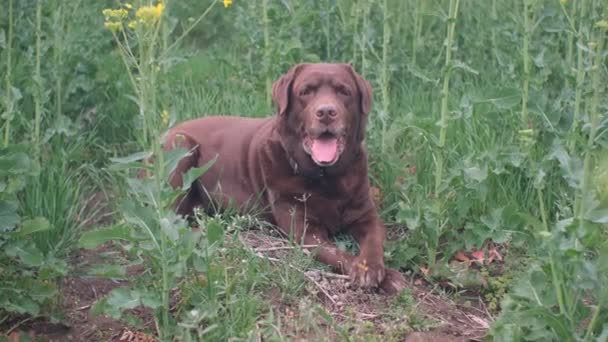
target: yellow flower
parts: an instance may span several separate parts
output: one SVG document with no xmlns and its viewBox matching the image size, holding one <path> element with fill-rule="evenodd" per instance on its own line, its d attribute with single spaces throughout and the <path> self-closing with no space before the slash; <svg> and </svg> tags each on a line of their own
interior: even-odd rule
<svg viewBox="0 0 608 342">
<path fill-rule="evenodd" d="M 155 13 L 158 18 L 160 18 L 161 17 L 163 12 L 164 12 L 165 6 L 162 2 L 159 2 L 155 7 Z"/>
<path fill-rule="evenodd" d="M 111 19 L 115 20 L 120 21 L 126 18 L 128 14 L 127 10 L 121 9 L 115 9 L 117 10 L 109 9 L 104 9 L 102 12 L 105 17 L 106 22 L 111 20 Z"/>
<path fill-rule="evenodd" d="M 232 5 L 233 3 L 233 1 L 231 0 L 223 0 L 223 4 L 225 8 L 226 8 Z"/>
<path fill-rule="evenodd" d="M 169 122 L 169 112 L 167 110 L 163 110 L 161 113 L 161 120 L 164 126 L 167 126 Z"/>
<path fill-rule="evenodd" d="M 605 20 L 601 20 L 596 23 L 595 22 L 595 27 L 606 30 L 608 30 L 608 20 L 604 19 Z"/>
<path fill-rule="evenodd" d="M 132 5 L 129 3 L 125 3 L 122 5 L 128 9 L 132 9 Z"/>
<path fill-rule="evenodd" d="M 121 25 L 122 26 L 120 22 L 116 22 L 106 21 L 104 24 L 104 26 L 110 30 L 110 31 L 115 32 L 121 29 Z"/>
<path fill-rule="evenodd" d="M 136 22 L 138 21 L 133 20 L 129 22 L 127 26 L 131 29 L 135 29 L 136 28 L 138 23 Z"/>
<path fill-rule="evenodd" d="M 144 6 L 137 9 L 136 13 L 136 17 L 142 22 L 147 24 L 151 24 L 155 23 L 159 21 L 161 17 L 165 7 L 163 3 L 159 2 L 156 6 Z"/>
</svg>

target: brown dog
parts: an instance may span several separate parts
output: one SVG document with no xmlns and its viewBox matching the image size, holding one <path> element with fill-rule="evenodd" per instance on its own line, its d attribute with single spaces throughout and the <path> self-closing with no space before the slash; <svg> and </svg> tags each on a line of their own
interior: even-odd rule
<svg viewBox="0 0 608 342">
<path fill-rule="evenodd" d="M 346 64 L 298 64 L 273 84 L 273 99 L 278 108 L 277 115 L 267 118 L 207 117 L 183 122 L 169 131 L 165 143 L 166 150 L 178 146 L 193 150 L 192 154 L 180 162 L 170 181 L 173 187 L 182 186 L 182 174 L 190 168 L 201 166 L 217 156 L 215 164 L 193 185 L 190 190 L 177 204 L 179 214 L 190 214 L 195 206 L 207 208 L 214 203 L 224 206 L 232 203 L 241 208 L 254 204 L 269 208 L 268 219 L 275 224 L 286 234 L 307 245 L 319 245 L 317 259 L 332 266 L 336 271 L 350 275 L 351 280 L 363 287 L 379 287 L 392 294 L 405 287 L 405 281 L 399 272 L 385 268 L 383 257 L 385 230 L 369 193 L 366 152 L 363 145 L 366 123 L 372 100 L 371 85 Z M 360 254 L 356 257 L 337 249 L 330 236 L 341 231 L 349 232 L 360 245 Z"/>
</svg>

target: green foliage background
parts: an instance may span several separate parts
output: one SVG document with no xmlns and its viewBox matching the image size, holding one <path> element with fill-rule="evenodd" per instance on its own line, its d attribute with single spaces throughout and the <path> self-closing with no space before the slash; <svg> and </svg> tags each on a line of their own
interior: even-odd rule
<svg viewBox="0 0 608 342">
<path fill-rule="evenodd" d="M 608 206 L 608 133 L 606 38 L 608 7 L 604 0 L 555 0 L 459 1 L 456 19 L 448 19 L 451 0 L 251 0 L 237 1 L 225 9 L 220 2 L 159 61 L 158 112 L 168 111 L 172 123 L 202 115 L 221 114 L 263 117 L 274 113 L 268 96 L 270 83 L 297 62 L 351 62 L 374 86 L 374 106 L 368 131 L 371 177 L 382 193 L 382 214 L 394 239 L 387 244 L 386 258 L 389 265 L 418 273 L 431 265 L 430 282 L 448 278 L 458 286 L 480 286 L 447 264 L 456 251 L 483 248 L 490 241 L 501 245 L 509 267 L 491 273 L 494 278 L 510 273 L 502 308 L 490 334 L 494 339 L 570 340 L 606 336 L 608 316 L 607 242 Z M 40 305 L 50 307 L 55 290 L 52 280 L 68 272 L 63 258 L 75 249 L 85 223 L 96 215 L 84 209 L 87 198 L 99 188 L 118 197 L 126 197 L 120 172 L 108 168 L 110 159 L 137 151 L 142 127 L 138 104 L 111 33 L 104 26 L 103 9 L 120 7 L 120 1 L 3 0 L 0 15 L 0 109 L 3 147 L 0 152 L 0 289 L 0 324 L 14 313 L 40 315 Z M 174 42 L 212 1 L 166 1 L 161 42 Z M 450 60 L 446 62 L 446 26 L 455 21 Z M 447 76 L 449 81 L 448 111 L 441 113 L 442 85 Z M 442 160 L 443 175 L 435 180 L 438 159 Z M 442 129 L 446 135 L 446 145 L 439 144 Z"/>
</svg>

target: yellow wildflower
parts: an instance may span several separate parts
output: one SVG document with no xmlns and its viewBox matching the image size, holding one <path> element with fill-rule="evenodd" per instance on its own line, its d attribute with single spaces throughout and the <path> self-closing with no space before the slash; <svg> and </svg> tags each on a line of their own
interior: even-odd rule
<svg viewBox="0 0 608 342">
<path fill-rule="evenodd" d="M 232 5 L 233 3 L 233 1 L 231 0 L 223 0 L 223 4 L 225 8 L 226 8 Z"/>
<path fill-rule="evenodd" d="M 132 9 L 132 5 L 129 3 L 125 3 L 122 5 L 128 9 Z"/>
<path fill-rule="evenodd" d="M 160 18 L 161 17 L 163 12 L 164 12 L 165 6 L 162 2 L 159 2 L 155 7 L 155 13 L 158 18 Z"/>
<path fill-rule="evenodd" d="M 131 29 L 135 29 L 136 28 L 138 23 L 136 22 L 138 21 L 133 20 L 129 22 L 127 26 Z"/>
<path fill-rule="evenodd" d="M 116 22 L 106 21 L 104 24 L 104 26 L 110 30 L 110 31 L 115 32 L 121 29 L 121 24 L 120 22 Z"/>
<path fill-rule="evenodd" d="M 115 20 L 120 21 L 126 18 L 128 14 L 127 10 L 121 9 L 115 9 L 117 10 L 109 9 L 104 9 L 102 12 L 104 16 L 106 21 Z"/>
<path fill-rule="evenodd" d="M 161 113 L 161 120 L 164 126 L 167 126 L 169 122 L 169 117 L 170 119 L 169 112 L 167 110 L 163 110 Z"/>
<path fill-rule="evenodd" d="M 156 22 L 160 20 L 165 7 L 163 3 L 159 2 L 156 6 L 143 6 L 136 10 L 136 17 L 142 22 L 147 24 L 151 24 Z"/>
<path fill-rule="evenodd" d="M 595 27 L 606 30 L 608 30 L 608 20 L 604 19 L 599 21 L 595 24 Z"/>
</svg>

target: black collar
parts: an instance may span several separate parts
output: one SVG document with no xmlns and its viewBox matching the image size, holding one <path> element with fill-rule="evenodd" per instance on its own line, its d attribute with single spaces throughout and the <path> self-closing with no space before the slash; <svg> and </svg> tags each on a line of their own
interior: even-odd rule
<svg viewBox="0 0 608 342">
<path fill-rule="evenodd" d="M 291 167 L 293 171 L 294 175 L 301 175 L 307 178 L 316 179 L 316 180 L 320 179 L 325 176 L 326 171 L 325 167 L 316 166 L 313 168 L 309 170 L 300 170 L 297 162 L 290 156 L 288 156 L 288 160 Z"/>
</svg>

